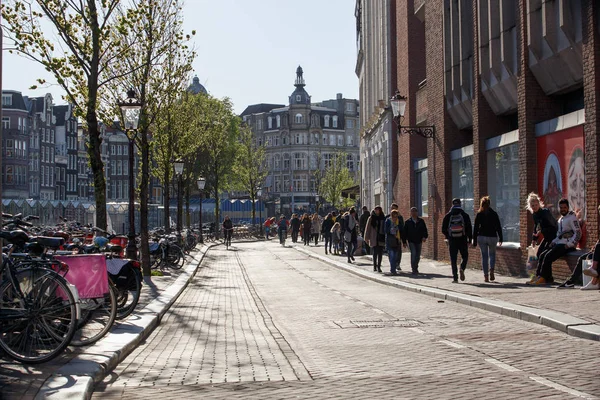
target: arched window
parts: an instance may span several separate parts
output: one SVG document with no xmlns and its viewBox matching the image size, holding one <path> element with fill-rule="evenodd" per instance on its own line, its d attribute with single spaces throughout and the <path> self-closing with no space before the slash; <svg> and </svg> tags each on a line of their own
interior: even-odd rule
<svg viewBox="0 0 600 400">
<path fill-rule="evenodd" d="M 276 118 L 276 126 L 278 129 L 281 125 L 281 119 L 280 115 L 277 115 Z"/>
<path fill-rule="evenodd" d="M 295 115 L 295 122 L 298 123 L 302 123 L 303 121 L 303 115 L 299 113 Z"/>
<path fill-rule="evenodd" d="M 302 96 L 300 95 L 296 95 L 296 100 L 297 102 L 301 102 L 302 100 Z"/>
<path fill-rule="evenodd" d="M 272 117 L 269 116 L 268 119 L 268 129 L 272 129 Z"/>
<path fill-rule="evenodd" d="M 329 127 L 330 125 L 330 117 L 329 115 L 325 115 L 324 120 L 324 127 Z"/>
<path fill-rule="evenodd" d="M 337 116 L 333 116 L 333 127 L 336 128 L 338 127 L 338 118 Z"/>
</svg>

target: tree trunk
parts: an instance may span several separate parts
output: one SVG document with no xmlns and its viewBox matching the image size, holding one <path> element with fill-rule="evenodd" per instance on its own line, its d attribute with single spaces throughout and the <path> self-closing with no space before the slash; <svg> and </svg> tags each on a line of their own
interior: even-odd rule
<svg viewBox="0 0 600 400">
<path fill-rule="evenodd" d="M 169 207 L 170 197 L 170 175 L 168 169 L 164 174 L 163 178 L 164 198 L 164 226 L 167 234 L 170 232 L 170 211 Z"/>
</svg>

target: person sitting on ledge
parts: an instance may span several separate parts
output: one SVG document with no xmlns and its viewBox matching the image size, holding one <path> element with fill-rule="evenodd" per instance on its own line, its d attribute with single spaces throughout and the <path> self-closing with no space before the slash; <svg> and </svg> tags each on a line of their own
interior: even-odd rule
<svg viewBox="0 0 600 400">
<path fill-rule="evenodd" d="M 582 270 L 585 275 L 592 277 L 592 280 L 585 286 L 580 289 L 585 290 L 596 290 L 600 289 L 600 283 L 598 277 L 598 263 L 600 260 L 600 239 L 594 246 L 593 250 L 579 257 L 576 267 L 570 277 L 558 287 L 559 289 L 566 288 L 573 288 L 577 285 L 582 285 Z M 592 265 L 583 271 L 583 261 L 592 258 Z M 598 208 L 600 214 L 600 205 Z"/>
<path fill-rule="evenodd" d="M 558 222 L 558 231 L 555 237 L 550 244 L 549 249 L 544 251 L 539 255 L 538 266 L 539 278 L 533 282 L 531 281 L 527 284 L 534 285 L 543 285 L 553 283 L 552 268 L 552 263 L 561 257 L 574 250 L 581 237 L 581 231 L 579 222 L 574 212 L 569 210 L 569 203 L 567 199 L 563 198 L 559 202 L 559 209 L 561 216 Z"/>
</svg>

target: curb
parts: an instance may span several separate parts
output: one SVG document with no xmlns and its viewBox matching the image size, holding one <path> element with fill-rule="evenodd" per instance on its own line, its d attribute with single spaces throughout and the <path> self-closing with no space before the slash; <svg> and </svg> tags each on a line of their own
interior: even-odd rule
<svg viewBox="0 0 600 400">
<path fill-rule="evenodd" d="M 87 400 L 91 398 L 95 383 L 99 382 L 134 350 L 159 325 L 162 318 L 183 291 L 194 276 L 201 262 L 209 249 L 221 243 L 205 245 L 191 258 L 191 262 L 184 268 L 181 274 L 171 286 L 145 307 L 132 315 L 125 322 L 113 329 L 97 343 L 86 349 L 86 353 L 79 355 L 63 366 L 45 381 L 35 397 L 36 400 L 50 399 Z"/>
<path fill-rule="evenodd" d="M 558 330 L 572 336 L 595 341 L 600 341 L 600 325 L 563 313 L 515 304 L 504 301 L 488 299 L 478 296 L 460 293 L 444 289 L 430 287 L 396 280 L 378 275 L 374 275 L 359 269 L 352 268 L 344 264 L 299 247 L 293 247 L 295 250 L 347 272 L 375 282 L 444 300 L 451 301 L 525 321 L 540 324 Z"/>
</svg>

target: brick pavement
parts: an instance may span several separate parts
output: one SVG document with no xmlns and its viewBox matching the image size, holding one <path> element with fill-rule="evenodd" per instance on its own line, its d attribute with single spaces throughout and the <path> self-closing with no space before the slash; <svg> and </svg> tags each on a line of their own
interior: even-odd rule
<svg viewBox="0 0 600 400">
<path fill-rule="evenodd" d="M 526 278 L 496 274 L 496 282 L 484 283 L 482 270 L 466 269 L 466 280 L 457 284 L 452 283 L 451 267 L 449 264 L 428 259 L 421 259 L 419 270 L 423 275 L 416 277 L 410 276 L 410 253 L 403 248 L 400 276 L 388 278 L 413 283 L 425 286 L 478 296 L 496 300 L 500 300 L 522 305 L 562 312 L 595 323 L 600 323 L 600 315 L 597 311 L 600 306 L 600 291 L 582 291 L 578 289 L 556 289 L 556 285 L 537 287 L 525 285 Z M 357 257 L 353 267 L 366 271 L 372 272 L 372 262 L 370 256 Z M 305 247 L 301 245 L 297 247 L 325 256 L 322 243 L 317 246 Z M 384 255 L 382 263 L 382 270 L 388 273 L 390 268 L 388 258 Z M 347 257 L 327 255 L 328 258 L 345 263 Z"/>
<path fill-rule="evenodd" d="M 64 353 L 51 361 L 40 365 L 23 365 L 10 359 L 0 358 L 0 399 L 33 399 L 36 395 L 43 384 L 50 376 L 74 358 L 81 354 L 85 353 L 86 348 L 68 347 Z M 145 284 L 142 289 L 140 300 L 136 309 L 140 310 L 156 298 L 168 287 L 175 281 L 181 272 L 181 270 L 171 270 L 165 272 L 165 276 L 160 277 L 156 276 L 152 277 L 152 286 Z M 116 321 L 115 326 L 127 322 L 126 321 Z"/>
<path fill-rule="evenodd" d="M 256 398 L 489 398 L 592 398 L 600 389 L 596 379 L 580 371 L 595 371 L 595 354 L 598 350 L 598 343 L 571 337 L 550 328 L 389 287 L 342 272 L 333 267 L 272 243 L 235 245 L 234 251 L 212 250 L 192 283 L 164 319 L 162 325 L 96 389 L 95 398 Z"/>
</svg>

